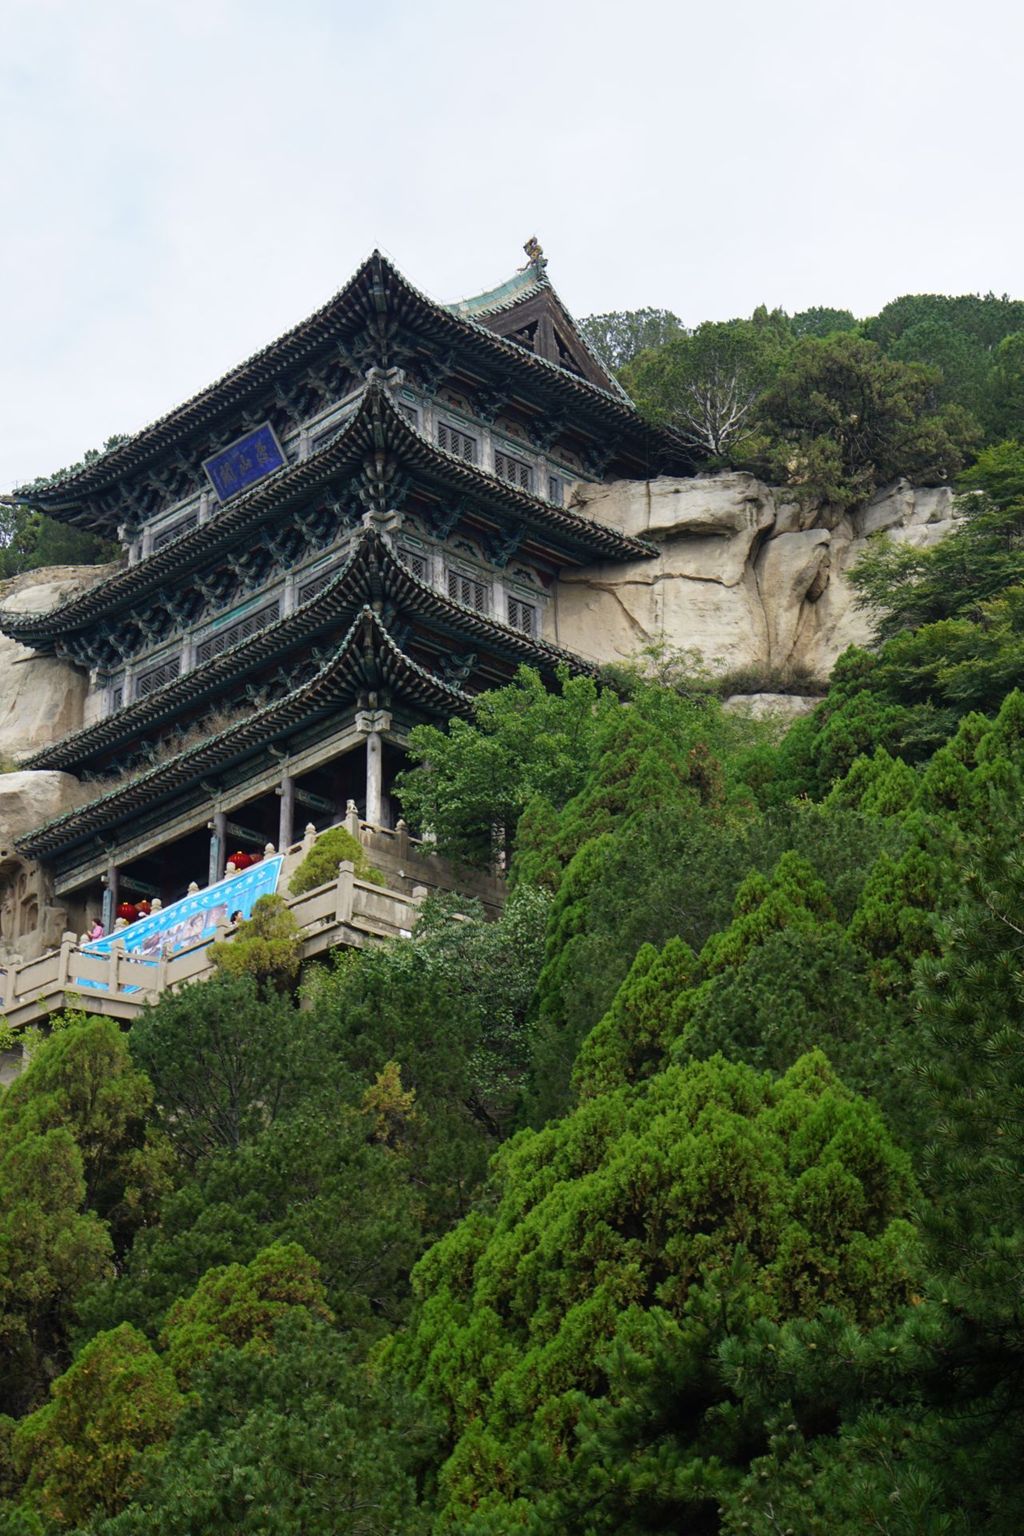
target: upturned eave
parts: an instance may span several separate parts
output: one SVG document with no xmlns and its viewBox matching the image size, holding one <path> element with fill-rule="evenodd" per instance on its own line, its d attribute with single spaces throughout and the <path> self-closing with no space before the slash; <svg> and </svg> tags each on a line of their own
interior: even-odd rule
<svg viewBox="0 0 1024 1536">
<path fill-rule="evenodd" d="M 631 438 L 633 457 L 683 466 L 693 457 L 675 434 L 644 421 L 621 391 L 607 390 L 499 336 L 479 320 L 459 315 L 416 289 L 379 251 L 374 251 L 342 289 L 314 313 L 203 390 L 73 474 L 38 487 L 24 486 L 13 493 L 18 500 L 64 521 L 91 527 L 88 500 L 158 461 L 166 453 L 207 431 L 255 400 L 276 378 L 314 359 L 361 325 L 373 324 L 384 338 L 387 318 L 407 327 L 417 336 L 466 354 L 488 376 L 506 379 L 526 402 L 539 391 L 547 406 L 576 411 L 596 435 Z M 386 340 L 381 340 L 378 366 L 392 367 Z"/>
<path fill-rule="evenodd" d="M 159 595 L 189 573 L 197 571 L 235 543 L 251 536 L 252 530 L 291 510 L 347 469 L 356 470 L 367 456 L 391 451 L 399 462 L 506 518 L 518 519 L 539 537 L 547 539 L 565 564 L 650 558 L 657 553 L 652 544 L 524 492 L 440 449 L 412 427 L 395 407 L 390 391 L 379 380 L 369 383 L 355 414 L 329 443 L 307 459 L 282 468 L 231 503 L 211 521 L 186 532 L 144 560 L 43 614 L 0 609 L 0 632 L 37 649 L 51 648 L 58 638 L 74 634 L 149 597 Z"/>
</svg>

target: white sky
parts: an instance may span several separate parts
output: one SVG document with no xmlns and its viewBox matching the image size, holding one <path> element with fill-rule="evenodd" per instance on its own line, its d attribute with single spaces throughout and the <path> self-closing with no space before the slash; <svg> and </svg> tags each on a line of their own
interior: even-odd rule
<svg viewBox="0 0 1024 1536">
<path fill-rule="evenodd" d="M 748 313 L 760 302 L 794 311 L 822 302 L 869 315 L 901 292 L 1022 292 L 1021 95 L 1024 9 L 1012 0 L 774 0 L 519 0 L 515 5 L 462 0 L 0 0 L 0 491 L 69 463 L 116 431 L 132 431 L 171 408 L 321 304 L 377 244 L 428 294 L 449 300 L 499 283 L 522 261 L 521 242 L 536 232 L 548 253 L 553 281 L 575 314 L 662 304 L 690 323 Z"/>
</svg>

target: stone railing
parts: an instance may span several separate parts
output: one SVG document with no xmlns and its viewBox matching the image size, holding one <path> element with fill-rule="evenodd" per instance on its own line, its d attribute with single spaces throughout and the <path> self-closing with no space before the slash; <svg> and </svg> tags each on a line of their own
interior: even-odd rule
<svg viewBox="0 0 1024 1536">
<path fill-rule="evenodd" d="M 59 948 L 34 960 L 11 966 L 2 977 L 2 1016 L 16 1030 L 41 1021 L 49 1014 L 70 1006 L 130 1021 L 164 992 L 210 978 L 215 970 L 208 953 L 211 939 L 170 956 L 148 960 L 128 953 L 116 941 L 109 954 L 87 954 L 72 934 L 66 934 Z M 302 938 L 302 956 L 305 961 L 336 947 L 362 947 L 389 938 L 411 936 L 425 888 L 418 888 L 407 895 L 356 878 L 352 862 L 341 862 L 337 879 L 286 901 L 299 926 Z M 305 841 L 288 850 L 285 863 L 296 864 L 308 846 Z M 230 938 L 230 929 L 223 923 L 214 938 Z"/>
<path fill-rule="evenodd" d="M 405 821 L 399 820 L 394 828 L 386 828 L 361 820 L 354 802 L 349 801 L 342 824 L 361 844 L 371 863 L 381 871 L 389 885 L 405 892 L 421 887 L 432 893 L 436 891 L 457 891 L 460 896 L 478 899 L 489 916 L 498 916 L 506 896 L 504 880 L 496 874 L 453 864 L 432 852 L 433 844 L 410 835 Z M 316 829 L 308 825 L 303 840 L 285 850 L 285 863 L 282 873 L 282 884 L 286 887 L 294 868 L 316 839 Z"/>
</svg>

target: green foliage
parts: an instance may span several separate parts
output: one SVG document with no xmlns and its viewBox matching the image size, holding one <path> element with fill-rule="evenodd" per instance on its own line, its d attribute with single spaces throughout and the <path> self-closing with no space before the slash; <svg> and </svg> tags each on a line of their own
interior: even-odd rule
<svg viewBox="0 0 1024 1536">
<path fill-rule="evenodd" d="M 406 1396 L 382 1384 L 355 1359 L 349 1342 L 302 1308 L 294 1308 L 277 1324 L 271 1353 L 229 1348 L 217 1351 L 200 1377 L 160 1464 L 150 1467 L 137 1500 L 120 1514 L 93 1527 L 98 1536 L 301 1536 L 426 1536 L 428 1521 L 416 1506 L 411 1464 L 429 1445 L 429 1426 L 411 1412 Z"/>
<path fill-rule="evenodd" d="M 356 878 L 380 885 L 386 884 L 384 876 L 370 861 L 360 842 L 345 827 L 337 826 L 328 829 L 320 834 L 311 850 L 306 854 L 293 873 L 289 882 L 289 894 L 298 895 L 335 880 L 338 874 L 338 864 L 345 860 L 354 864 Z"/>
<path fill-rule="evenodd" d="M 924 365 L 936 373 L 935 399 L 938 404 L 956 404 L 968 410 L 979 421 L 986 411 L 988 378 L 991 366 L 990 355 L 982 343 L 947 320 L 922 320 L 909 327 L 886 349 L 891 358 L 907 363 Z"/>
<path fill-rule="evenodd" d="M 223 975 L 230 978 L 253 978 L 262 992 L 273 991 L 288 993 L 294 988 L 301 967 L 302 951 L 302 934 L 296 919 L 281 895 L 269 894 L 260 897 L 254 905 L 251 918 L 239 924 L 236 934 L 230 939 L 216 942 L 210 946 L 209 955 L 214 966 Z"/>
<path fill-rule="evenodd" d="M 791 328 L 795 338 L 813 337 L 822 338 L 841 332 L 850 332 L 858 329 L 858 323 L 850 311 L 823 306 L 815 306 L 794 315 L 791 321 Z"/>
<path fill-rule="evenodd" d="M 289 999 L 273 991 L 261 996 L 253 976 L 216 979 L 176 994 L 167 993 L 133 1025 L 130 1041 L 132 1055 L 154 1084 L 159 1122 L 180 1157 L 189 1165 L 223 1147 L 234 1148 L 269 1124 L 300 1098 L 303 1085 L 315 1081 L 321 1068 L 320 1043 L 311 1016 L 295 1009 Z"/>
<path fill-rule="evenodd" d="M 526 1018 L 541 963 L 548 902 L 543 893 L 525 888 L 512 894 L 498 922 L 488 923 L 474 904 L 448 898 L 427 900 L 412 940 L 401 940 L 339 961 L 333 971 L 316 975 L 309 990 L 314 1013 L 349 1073 L 369 1083 L 392 1061 L 400 1064 L 403 1086 L 415 1092 L 416 1119 L 408 1128 L 409 1153 L 432 1192 L 429 1203 L 431 1219 L 463 1211 L 496 1140 L 510 1129 L 529 1058 Z"/>
<path fill-rule="evenodd" d="M 260 1351 L 271 1349 L 274 1332 L 282 1317 L 299 1307 L 329 1323 L 331 1319 L 316 1262 L 297 1244 L 277 1243 L 259 1252 L 247 1265 L 236 1263 L 207 1270 L 192 1295 L 177 1301 L 168 1312 L 161 1339 L 168 1364 L 178 1382 L 187 1388 L 215 1352 L 229 1346 Z"/>
<path fill-rule="evenodd" d="M 448 1455 L 438 1474 L 438 1530 L 485 1531 L 515 1528 L 599 1532 L 702 1528 L 757 1446 L 757 1433 L 717 1377 L 714 1362 L 719 1344 L 757 1322 L 813 1314 L 825 1304 L 861 1326 L 882 1321 L 900 1306 L 920 1265 L 915 1238 L 903 1215 L 914 1192 L 907 1161 L 892 1145 L 875 1111 L 843 1090 L 820 1055 L 803 1058 L 778 1082 L 720 1060 L 662 1071 L 643 1086 L 593 1097 L 566 1119 L 512 1141 L 496 1160 L 492 1204 L 457 1227 L 423 1259 L 415 1274 L 421 1304 L 409 1339 L 396 1350 L 397 1363 L 445 1422 Z"/>
<path fill-rule="evenodd" d="M 170 1151 L 156 1127 L 147 1123 L 154 1094 L 149 1080 L 131 1061 L 125 1039 L 112 1019 L 76 1017 L 39 1044 L 24 1072 L 0 1098 L 0 1406 L 18 1411 L 34 1405 L 66 1361 L 68 1335 L 84 1292 L 107 1274 L 115 1253 L 121 1254 L 140 1225 L 154 1217 L 158 1200 L 169 1184 Z"/>
<path fill-rule="evenodd" d="M 1024 446 L 1008 440 L 983 450 L 974 466 L 960 480 L 965 492 L 956 503 L 963 524 L 932 548 L 916 550 L 892 543 L 882 535 L 873 541 L 850 575 L 860 601 L 879 615 L 878 629 L 882 638 L 952 619 L 968 620 L 970 627 L 951 631 L 961 653 L 983 644 L 1002 649 L 989 635 L 994 623 L 982 606 L 988 602 L 1011 602 L 1012 589 L 1024 583 Z M 933 637 L 928 634 L 913 637 L 913 650 L 928 646 Z"/>
<path fill-rule="evenodd" d="M 1024 330 L 1020 330 L 1003 338 L 996 350 L 987 385 L 988 398 L 985 415 L 990 437 L 995 440 L 1008 438 L 1018 440 L 1024 437 Z"/>
<path fill-rule="evenodd" d="M 174 1301 L 192 1291 L 210 1268 L 251 1261 L 262 1250 L 275 1243 L 297 1243 L 317 1261 L 329 1305 L 341 1325 L 365 1337 L 402 1320 L 408 1292 L 408 1273 L 424 1243 L 424 1179 L 416 1143 L 402 1156 L 377 1141 L 374 1116 L 340 1101 L 329 1084 L 326 1099 L 315 1095 L 236 1148 L 211 1154 L 164 1203 L 159 1224 L 140 1233 L 118 1276 L 93 1289 L 81 1302 L 82 1326 L 87 1334 L 127 1319 L 157 1338 Z"/>
<path fill-rule="evenodd" d="M 640 352 L 654 348 L 659 348 L 682 331 L 682 323 L 671 311 L 648 307 L 636 311 L 610 312 L 586 317 L 578 323 L 585 339 L 603 362 L 616 372 L 623 368 Z"/>
<path fill-rule="evenodd" d="M 7 579 L 35 569 L 60 565 L 94 565 L 116 560 L 121 553 L 117 544 L 48 517 L 23 505 L 0 502 L 0 580 Z"/>
<path fill-rule="evenodd" d="M 878 486 L 903 475 L 923 484 L 937 484 L 956 476 L 979 431 L 960 406 L 932 407 L 932 394 L 939 376 L 928 368 L 887 358 L 874 343 L 848 332 L 823 339 L 808 338 L 797 344 L 777 380 L 760 403 L 761 416 L 772 443 L 770 466 L 775 475 L 808 495 L 843 509 L 869 497 Z"/>
<path fill-rule="evenodd" d="M 75 1316 L 75 1304 L 85 1288 L 109 1271 L 113 1246 L 106 1225 L 86 1207 L 83 1159 L 69 1130 L 61 1126 L 38 1133 L 26 1130 L 4 1141 L 0 1153 L 0 1404 L 5 1410 L 22 1411 L 36 1402 L 65 1357 L 68 1330 Z"/>
<path fill-rule="evenodd" d="M 913 328 L 926 323 L 943 323 L 991 351 L 1003 337 L 1024 328 L 1024 302 L 990 294 L 984 295 L 943 296 L 939 295 L 906 295 L 892 301 L 881 310 L 878 316 L 866 322 L 865 329 L 870 337 L 888 350 Z"/>
<path fill-rule="evenodd" d="M 572 1085 L 580 1100 L 642 1080 L 663 1065 L 674 1030 L 677 1001 L 692 981 L 698 968 L 695 954 L 681 939 L 671 938 L 660 953 L 650 944 L 642 945 L 609 1010 L 583 1042 L 573 1070 Z"/>
<path fill-rule="evenodd" d="M 108 1223 L 119 1248 L 123 1248 L 136 1228 L 154 1216 L 158 1199 L 167 1187 L 169 1166 L 168 1145 L 147 1120 L 152 1110 L 153 1088 L 147 1076 L 132 1063 L 127 1039 L 113 1019 L 82 1016 L 55 1030 L 33 1053 L 24 1071 L 8 1088 L 0 1101 L 0 1139 L 8 1143 L 61 1127 L 70 1132 L 81 1157 L 85 1204 Z"/>
<path fill-rule="evenodd" d="M 406 811 L 458 857 L 504 862 L 512 893 L 497 922 L 455 896 L 426 901 L 415 935 L 315 967 L 298 999 L 272 905 L 225 949 L 245 971 L 161 1000 L 122 1035 L 112 1022 L 75 1016 L 32 1044 L 27 1071 L 0 1099 L 0 1411 L 0 1488 L 0 1528 L 22 1536 L 282 1532 L 282 1536 L 697 1532 L 1013 1536 L 1024 1526 L 1021 1438 L 1021 974 L 1024 568 L 1018 569 L 1024 464 L 1018 435 L 987 447 L 962 481 L 961 529 L 932 552 L 873 548 L 858 579 L 886 626 L 883 645 L 841 658 L 825 699 L 781 738 L 722 714 L 710 679 L 664 653 L 549 693 L 534 673 L 475 701 L 474 720 L 417 736 L 420 764 L 406 776 Z M 869 344 L 843 312 L 757 313 L 744 325 L 806 389 L 785 470 L 859 383 L 885 471 L 930 443 L 936 416 L 970 403 L 991 432 L 995 378 L 1012 413 L 1018 318 L 1002 300 L 940 301 L 923 296 L 884 312 Z M 863 443 L 831 438 L 841 498 L 853 490 Z M 359 848 L 321 839 L 326 879 Z"/>
<path fill-rule="evenodd" d="M 475 698 L 473 723 L 452 719 L 447 733 L 432 726 L 416 726 L 410 734 L 410 755 L 420 765 L 400 776 L 396 787 L 408 822 L 435 835 L 439 853 L 473 864 L 488 865 L 496 854 L 510 860 L 516 827 L 526 806 L 537 796 L 558 807 L 575 793 L 598 750 L 607 718 L 619 710 L 616 695 L 599 689 L 591 678 L 561 673 L 559 694 L 548 692 L 537 672 L 521 667 L 513 684 Z"/>
<path fill-rule="evenodd" d="M 1024 890 L 1024 861 L 1020 853 L 1021 819 L 1018 810 L 1009 820 L 1005 835 L 970 874 L 951 924 L 945 951 L 921 965 L 918 999 L 920 1034 L 915 1064 L 929 1102 L 931 1135 L 924 1160 L 924 1178 L 934 1197 L 926 1209 L 925 1223 L 946 1326 L 936 1356 L 944 1418 L 940 1454 L 961 1474 L 970 1467 L 969 1507 L 975 1509 L 976 1528 L 1009 1534 L 1024 1522 L 1024 1478 L 1016 1451 L 1024 1425 L 1021 1390 L 1024 1337 L 1020 1307 L 1020 1284 L 1024 1251 L 1024 1205 L 1020 1174 L 1024 1152 L 1024 1054 L 1019 1024 L 1022 1002 L 1020 911 Z"/>
<path fill-rule="evenodd" d="M 14 1462 L 23 1479 L 26 1502 L 60 1528 L 77 1527 L 96 1514 L 113 1514 L 126 1504 L 140 1486 L 148 1470 L 168 1440 L 185 1403 L 171 1371 L 137 1330 L 125 1323 L 111 1332 L 100 1334 L 85 1347 L 70 1368 L 51 1387 L 50 1401 L 23 1421 L 14 1438 Z"/>
<path fill-rule="evenodd" d="M 785 318 L 762 315 L 748 321 L 706 322 L 691 332 L 680 333 L 653 351 L 642 351 L 623 371 L 623 381 L 640 409 L 654 420 L 674 428 L 703 462 L 713 464 L 745 462 L 757 452 L 760 400 L 766 388 L 776 379 L 791 340 Z"/>
<path fill-rule="evenodd" d="M 640 692 L 618 716 L 601 755 L 582 788 L 532 847 L 524 846 L 515 863 L 518 879 L 542 869 L 558 886 L 549 921 L 544 966 L 537 985 L 530 1120 L 536 1124 L 566 1108 L 573 1061 L 584 1037 L 603 1015 L 643 942 L 663 943 L 674 931 L 694 948 L 704 942 L 719 916 L 727 915 L 735 884 L 748 865 L 723 827 L 728 796 L 724 773 L 714 748 L 727 738 L 727 728 L 711 699 L 690 700 L 652 690 Z"/>
</svg>

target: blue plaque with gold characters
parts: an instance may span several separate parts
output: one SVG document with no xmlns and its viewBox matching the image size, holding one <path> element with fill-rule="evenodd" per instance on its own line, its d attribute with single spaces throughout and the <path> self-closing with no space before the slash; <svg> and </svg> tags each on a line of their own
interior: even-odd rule
<svg viewBox="0 0 1024 1536">
<path fill-rule="evenodd" d="M 204 461 L 203 466 L 220 502 L 224 502 L 285 464 L 285 456 L 271 425 L 264 423 Z"/>
</svg>

